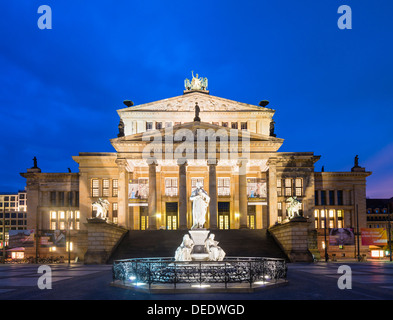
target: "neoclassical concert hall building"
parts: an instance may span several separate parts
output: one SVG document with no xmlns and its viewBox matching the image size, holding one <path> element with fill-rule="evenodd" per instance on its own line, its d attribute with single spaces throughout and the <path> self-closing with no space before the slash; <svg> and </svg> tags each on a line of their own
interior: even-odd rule
<svg viewBox="0 0 393 320">
<path fill-rule="evenodd" d="M 72 158 L 79 166 L 79 172 L 53 173 L 42 172 L 37 165 L 20 174 L 26 178 L 28 206 L 27 228 L 38 230 L 68 230 L 73 247 L 73 256 L 82 257 L 87 248 L 86 221 L 96 215 L 95 202 L 107 199 L 107 222 L 127 230 L 162 230 L 166 232 L 181 229 L 190 229 L 193 223 L 190 196 L 199 181 L 210 197 L 205 228 L 213 230 L 250 229 L 268 229 L 288 222 L 288 207 L 291 199 L 297 199 L 300 204 L 298 214 L 307 220 L 311 244 L 323 255 L 325 244 L 324 232 L 328 228 L 349 228 L 366 227 L 366 179 L 371 173 L 360 167 L 356 158 L 352 171 L 346 172 L 318 172 L 315 167 L 320 157 L 312 152 L 279 152 L 284 140 L 276 136 L 273 117 L 276 111 L 270 108 L 268 101 L 261 101 L 257 106 L 211 95 L 207 89 L 207 79 L 196 76 L 190 81 L 186 79 L 182 95 L 135 106 L 131 101 L 124 101 L 125 107 L 117 110 L 120 120 L 118 136 L 110 139 L 114 152 L 82 152 Z M 354 246 L 329 248 L 340 255 L 340 250 L 353 257 L 355 253 Z"/>
</svg>

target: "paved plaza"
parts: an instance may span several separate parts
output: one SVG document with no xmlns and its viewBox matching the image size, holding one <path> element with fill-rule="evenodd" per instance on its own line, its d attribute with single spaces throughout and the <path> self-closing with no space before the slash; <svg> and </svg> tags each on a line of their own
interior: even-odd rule
<svg viewBox="0 0 393 320">
<path fill-rule="evenodd" d="M 279 287 L 262 290 L 251 293 L 211 293 L 201 294 L 204 289 L 199 289 L 195 293 L 179 294 L 151 294 L 144 292 L 139 292 L 111 286 L 112 277 L 111 270 L 111 265 L 104 265 L 62 264 L 50 265 L 52 284 L 51 289 L 40 289 L 38 285 L 39 279 L 44 273 L 38 273 L 38 265 L 25 264 L 5 265 L 0 265 L 0 300 L 66 300 L 70 299 L 77 300 L 94 300 L 98 299 L 115 300 L 249 300 L 323 300 L 327 299 L 342 300 L 370 300 L 393 299 L 393 264 L 388 262 L 337 263 L 324 263 L 304 264 L 296 263 L 288 264 L 288 284 Z M 338 280 L 344 274 L 338 273 L 338 269 L 342 264 L 350 267 L 352 279 L 352 289 L 339 289 Z"/>
</svg>

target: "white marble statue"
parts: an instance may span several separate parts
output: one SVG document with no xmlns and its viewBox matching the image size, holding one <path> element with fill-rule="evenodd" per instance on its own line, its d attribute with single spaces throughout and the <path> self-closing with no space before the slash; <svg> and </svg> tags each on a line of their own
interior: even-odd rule
<svg viewBox="0 0 393 320">
<path fill-rule="evenodd" d="M 188 234 L 186 234 L 185 236 L 184 234 L 183 240 L 181 244 L 177 249 L 175 253 L 175 260 L 178 261 L 191 261 L 192 259 L 191 254 L 194 244 L 193 240 L 192 240 Z"/>
<path fill-rule="evenodd" d="M 289 219 L 291 219 L 295 217 L 300 215 L 299 212 L 302 207 L 302 205 L 301 201 L 296 198 L 298 197 L 291 197 L 286 200 L 287 206 L 288 215 Z"/>
<path fill-rule="evenodd" d="M 205 244 L 206 251 L 208 252 L 209 256 L 209 261 L 221 261 L 224 259 L 225 255 L 226 254 L 222 248 L 218 246 L 218 242 L 214 240 L 215 235 L 214 234 L 210 234 L 210 236 L 206 239 Z"/>
<path fill-rule="evenodd" d="M 106 219 L 108 209 L 110 204 L 108 200 L 104 200 L 100 198 L 99 197 L 98 201 L 92 203 L 93 209 L 94 210 L 96 211 L 96 218 L 105 219 Z"/>
<path fill-rule="evenodd" d="M 192 193 L 189 200 L 193 201 L 193 212 L 192 210 L 193 218 L 193 225 L 191 229 L 198 229 L 203 228 L 204 225 L 206 221 L 206 214 L 207 210 L 210 200 L 210 198 L 207 193 L 203 188 L 203 186 L 201 182 L 197 182 L 196 187 L 196 188 Z"/>
</svg>

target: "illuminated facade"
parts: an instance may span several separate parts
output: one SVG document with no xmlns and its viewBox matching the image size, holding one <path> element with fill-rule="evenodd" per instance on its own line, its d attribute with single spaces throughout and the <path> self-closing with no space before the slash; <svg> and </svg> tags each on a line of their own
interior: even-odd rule
<svg viewBox="0 0 393 320">
<path fill-rule="evenodd" d="M 259 106 L 242 103 L 210 95 L 206 88 L 193 89 L 189 87 L 180 96 L 135 106 L 125 100 L 127 107 L 117 110 L 120 120 L 118 137 L 110 140 L 115 152 L 103 153 L 81 153 L 73 158 L 79 165 L 79 173 L 42 173 L 39 168 L 32 168 L 21 174 L 27 179 L 28 206 L 31 217 L 28 221 L 29 227 L 39 229 L 69 229 L 75 245 L 80 247 L 80 253 L 86 241 L 85 226 L 86 219 L 96 216 L 91 204 L 101 198 L 109 201 L 108 220 L 115 224 L 130 230 L 187 229 L 192 226 L 191 202 L 189 198 L 197 182 L 201 182 L 211 198 L 208 211 L 206 229 L 264 229 L 288 221 L 287 204 L 288 197 L 295 197 L 301 201 L 300 214 L 310 220 L 310 236 L 315 240 L 314 251 L 323 251 L 323 233 L 326 228 L 355 228 L 358 223 L 362 227 L 366 227 L 366 178 L 370 173 L 357 165 L 349 172 L 315 172 L 314 166 L 320 157 L 311 152 L 278 152 L 284 140 L 275 136 L 273 116 L 275 111 L 262 102 Z M 353 247 L 348 248 L 348 252 L 354 253 Z"/>
</svg>

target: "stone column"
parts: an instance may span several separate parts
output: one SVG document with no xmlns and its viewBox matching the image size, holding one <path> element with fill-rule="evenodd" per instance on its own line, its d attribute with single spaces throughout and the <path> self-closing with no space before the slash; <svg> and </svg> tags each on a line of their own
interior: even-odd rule
<svg viewBox="0 0 393 320">
<path fill-rule="evenodd" d="M 128 185 L 127 181 L 128 173 L 127 168 L 126 170 L 127 163 L 125 159 L 117 159 L 116 162 L 118 166 L 119 171 L 118 188 L 118 225 L 124 227 L 126 227 L 126 218 L 128 211 Z"/>
<path fill-rule="evenodd" d="M 149 159 L 147 162 L 149 166 L 149 186 L 148 207 L 149 225 L 148 229 L 151 230 L 157 230 L 156 214 L 157 204 L 156 182 L 156 169 L 157 163 L 155 159 Z"/>
<path fill-rule="evenodd" d="M 209 168 L 209 191 L 210 201 L 209 205 L 210 219 L 210 229 L 217 229 L 217 183 L 216 172 L 217 160 L 215 159 L 213 160 L 209 160 L 207 161 Z"/>
<path fill-rule="evenodd" d="M 247 227 L 247 215 L 248 207 L 247 186 L 247 182 L 246 169 L 247 159 L 241 159 L 238 161 L 239 169 L 239 209 L 240 219 L 239 217 L 240 229 L 248 228 Z"/>
<path fill-rule="evenodd" d="M 187 186 L 186 188 L 187 183 L 186 170 L 187 165 L 187 161 L 184 159 L 178 159 L 177 164 L 178 162 L 179 168 L 179 182 L 178 186 L 179 194 L 179 229 L 183 230 L 187 229 Z"/>
<path fill-rule="evenodd" d="M 277 221 L 278 220 L 277 199 L 277 180 L 276 167 L 276 163 L 275 159 L 269 159 L 268 163 L 269 167 L 268 174 L 268 214 L 269 218 L 268 225 L 269 227 L 274 225 Z M 283 217 L 284 215 L 284 207 L 283 209 Z"/>
</svg>

